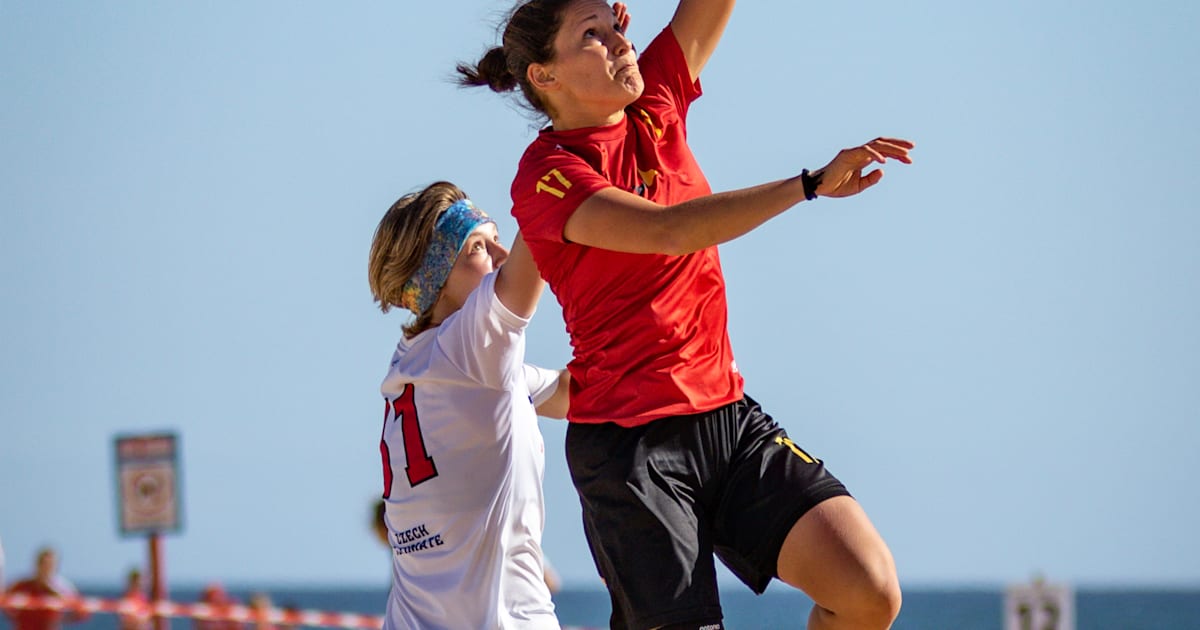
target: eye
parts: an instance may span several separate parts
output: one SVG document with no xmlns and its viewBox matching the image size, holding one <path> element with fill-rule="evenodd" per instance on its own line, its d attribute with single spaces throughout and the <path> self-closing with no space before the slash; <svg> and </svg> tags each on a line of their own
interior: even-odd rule
<svg viewBox="0 0 1200 630">
<path fill-rule="evenodd" d="M 585 39 L 598 37 L 597 31 L 593 28 L 589 28 L 584 32 L 583 36 Z"/>
</svg>

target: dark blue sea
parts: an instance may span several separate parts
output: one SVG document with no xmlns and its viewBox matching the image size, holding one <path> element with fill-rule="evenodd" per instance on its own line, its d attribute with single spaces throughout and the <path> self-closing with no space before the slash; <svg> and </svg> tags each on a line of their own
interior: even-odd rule
<svg viewBox="0 0 1200 630">
<path fill-rule="evenodd" d="M 1183 590 L 1131 589 L 1075 589 L 1076 630 L 1200 630 L 1200 588 Z M 905 589 L 903 607 L 894 630 L 1003 630 L 1004 594 L 1003 589 L 912 589 Z M 803 628 L 811 602 L 804 594 L 773 585 L 763 596 L 756 596 L 748 590 L 732 587 L 722 591 L 722 602 L 727 627 L 733 629 Z M 230 584 L 229 592 L 244 603 L 256 592 L 267 593 L 276 607 L 292 606 L 307 610 L 341 611 L 381 616 L 387 592 L 382 588 L 241 588 Z M 590 628 L 607 628 L 609 599 L 603 590 L 566 589 L 555 595 L 558 616 L 563 625 Z M 85 622 L 66 626 L 66 630 L 116 630 L 113 615 L 98 614 Z M 200 588 L 171 587 L 170 599 L 179 602 L 196 602 Z M 95 597 L 116 597 L 119 590 L 112 588 L 90 588 L 80 585 L 83 595 Z M 192 622 L 175 618 L 169 626 L 174 630 L 192 630 Z M 9 628 L 5 619 L 0 627 Z"/>
</svg>

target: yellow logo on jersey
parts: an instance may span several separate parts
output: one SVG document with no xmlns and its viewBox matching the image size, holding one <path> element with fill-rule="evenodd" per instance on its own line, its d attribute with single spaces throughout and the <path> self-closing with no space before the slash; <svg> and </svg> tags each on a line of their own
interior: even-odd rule
<svg viewBox="0 0 1200 630">
<path fill-rule="evenodd" d="M 655 169 L 644 170 L 638 169 L 638 173 L 642 180 L 646 188 L 648 188 L 652 186 L 659 172 Z"/>
<path fill-rule="evenodd" d="M 643 109 L 639 109 L 638 112 L 641 118 L 644 120 L 651 130 L 656 140 L 661 139 L 663 132 L 663 128 L 656 127 L 649 113 Z"/>
<path fill-rule="evenodd" d="M 570 189 L 573 185 L 557 168 L 551 170 L 538 181 L 536 187 L 536 192 L 548 192 L 561 200 L 565 195 L 565 190 Z M 549 184 L 552 178 L 557 181 L 557 184 L 563 188 L 561 190 Z"/>
</svg>

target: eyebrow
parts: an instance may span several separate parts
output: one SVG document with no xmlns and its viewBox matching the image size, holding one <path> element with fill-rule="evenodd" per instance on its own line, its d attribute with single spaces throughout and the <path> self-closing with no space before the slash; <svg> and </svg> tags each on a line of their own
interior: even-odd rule
<svg viewBox="0 0 1200 630">
<path fill-rule="evenodd" d="M 481 239 L 485 241 L 491 241 L 499 238 L 499 233 L 498 229 L 494 231 L 485 229 L 484 231 L 472 231 L 463 241 L 464 245 L 469 242 L 475 239 Z"/>
<path fill-rule="evenodd" d="M 575 21 L 574 24 L 575 27 L 579 27 L 591 21 L 595 20 L 599 20 L 599 14 L 592 14 L 588 16 Z"/>
</svg>

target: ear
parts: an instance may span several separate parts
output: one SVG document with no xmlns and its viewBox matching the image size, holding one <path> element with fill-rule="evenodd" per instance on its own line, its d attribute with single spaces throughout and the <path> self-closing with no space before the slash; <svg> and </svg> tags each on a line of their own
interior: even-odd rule
<svg viewBox="0 0 1200 630">
<path fill-rule="evenodd" d="M 559 86 L 551 68 L 546 64 L 531 63 L 527 68 L 527 80 L 537 89 L 543 91 L 553 91 Z"/>
</svg>

